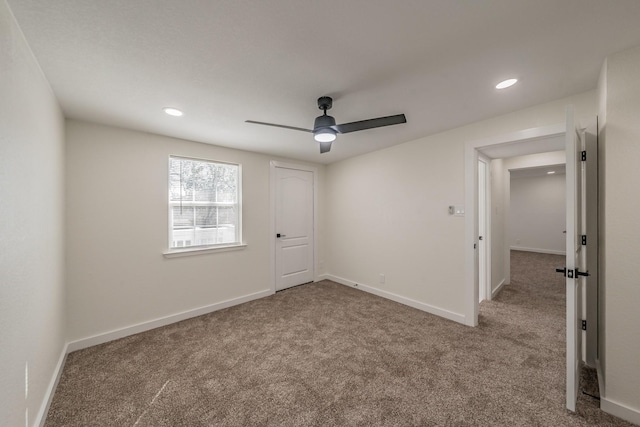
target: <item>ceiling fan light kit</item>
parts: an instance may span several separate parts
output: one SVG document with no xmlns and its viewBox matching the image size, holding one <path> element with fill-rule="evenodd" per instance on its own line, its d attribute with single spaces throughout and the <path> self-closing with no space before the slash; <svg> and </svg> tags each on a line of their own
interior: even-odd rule
<svg viewBox="0 0 640 427">
<path fill-rule="evenodd" d="M 327 128 L 323 128 L 325 129 L 319 129 L 318 131 L 314 131 L 314 139 L 319 142 L 333 142 L 336 138 L 336 133 L 333 129 Z"/>
<path fill-rule="evenodd" d="M 246 120 L 246 123 L 256 124 L 277 127 L 294 130 L 309 132 L 313 134 L 316 141 L 320 143 L 320 153 L 322 154 L 330 151 L 331 144 L 336 138 L 338 133 L 347 133 L 398 124 L 406 123 L 406 118 L 404 114 L 395 115 L 336 125 L 334 117 L 327 115 L 327 110 L 332 108 L 332 97 L 324 96 L 317 99 L 318 107 L 323 110 L 323 114 L 315 119 L 314 125 L 313 129 L 308 129 L 276 124 L 249 120 Z"/>
</svg>

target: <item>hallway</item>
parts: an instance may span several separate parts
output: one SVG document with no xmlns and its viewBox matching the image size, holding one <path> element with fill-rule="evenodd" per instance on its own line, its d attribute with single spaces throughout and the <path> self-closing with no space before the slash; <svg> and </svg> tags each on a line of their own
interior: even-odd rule
<svg viewBox="0 0 640 427">
<path fill-rule="evenodd" d="M 565 394 L 565 278 L 554 269 L 565 265 L 565 256 L 511 250 L 511 285 L 506 285 L 493 301 L 485 301 L 480 304 L 480 328 L 494 329 L 514 344 L 511 357 L 521 357 L 521 371 L 514 372 L 524 383 L 535 384 L 540 394 L 540 399 L 549 400 L 549 405 L 564 406 Z M 592 370 L 584 370 L 580 389 L 589 395 L 580 392 L 577 405 L 576 421 L 581 417 L 599 425 L 632 425 L 599 411 L 599 401 L 591 396 L 597 396 L 597 378 L 594 382 Z"/>
</svg>

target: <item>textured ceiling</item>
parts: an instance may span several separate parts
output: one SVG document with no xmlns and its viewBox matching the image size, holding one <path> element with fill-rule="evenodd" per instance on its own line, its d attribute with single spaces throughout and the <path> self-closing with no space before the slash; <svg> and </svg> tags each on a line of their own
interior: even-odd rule
<svg viewBox="0 0 640 427">
<path fill-rule="evenodd" d="M 282 0 L 175 1 L 159 0 L 7 0 L 67 117 L 114 125 L 208 143 L 317 162 L 327 163 L 401 143 L 496 115 L 595 88 L 602 61 L 608 55 L 640 44 L 640 0 L 400 0 L 331 0 L 298 2 Z M 341 123 L 400 113 L 407 114 L 407 124 L 339 136 L 330 153 L 321 155 L 310 134 L 243 123 L 249 119 L 309 128 L 319 113 L 315 100 L 324 94 L 335 98 L 331 114 Z M 493 85 L 507 77 L 520 78 L 518 85 L 498 92 Z M 161 108 L 172 105 L 185 111 L 182 118 L 166 117 Z"/>
</svg>

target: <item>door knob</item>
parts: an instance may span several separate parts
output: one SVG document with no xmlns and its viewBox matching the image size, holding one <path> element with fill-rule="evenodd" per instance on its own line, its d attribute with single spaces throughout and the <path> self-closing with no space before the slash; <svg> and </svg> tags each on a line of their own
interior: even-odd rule
<svg viewBox="0 0 640 427">
<path fill-rule="evenodd" d="M 278 233 L 276 236 L 277 238 L 286 237 L 286 235 Z"/>
<path fill-rule="evenodd" d="M 576 268 L 575 271 L 576 279 L 579 276 L 590 276 L 590 273 L 588 271 L 584 272 L 578 271 L 580 270 Z"/>
<path fill-rule="evenodd" d="M 582 272 L 577 268 L 574 270 L 570 270 L 572 269 L 567 270 L 566 267 L 561 269 L 557 268 L 556 267 L 556 272 L 562 273 L 566 277 L 573 278 L 577 278 L 580 276 L 590 276 L 590 274 L 588 271 L 584 272 Z"/>
</svg>

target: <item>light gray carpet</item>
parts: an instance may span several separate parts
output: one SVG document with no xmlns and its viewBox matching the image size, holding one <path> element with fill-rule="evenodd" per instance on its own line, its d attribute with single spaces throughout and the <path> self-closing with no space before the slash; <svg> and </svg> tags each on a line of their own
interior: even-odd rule
<svg viewBox="0 0 640 427">
<path fill-rule="evenodd" d="M 495 301 L 482 303 L 479 328 L 470 328 L 357 290 L 327 281 L 282 291 L 273 296 L 70 354 L 48 415 L 46 426 L 326 426 L 349 425 L 401 426 L 522 425 L 543 426 L 630 425 L 600 411 L 596 399 L 582 395 L 576 415 L 564 410 L 564 284 L 553 268 L 563 265 L 562 257 L 514 252 L 512 263 L 513 279 Z"/>
</svg>

